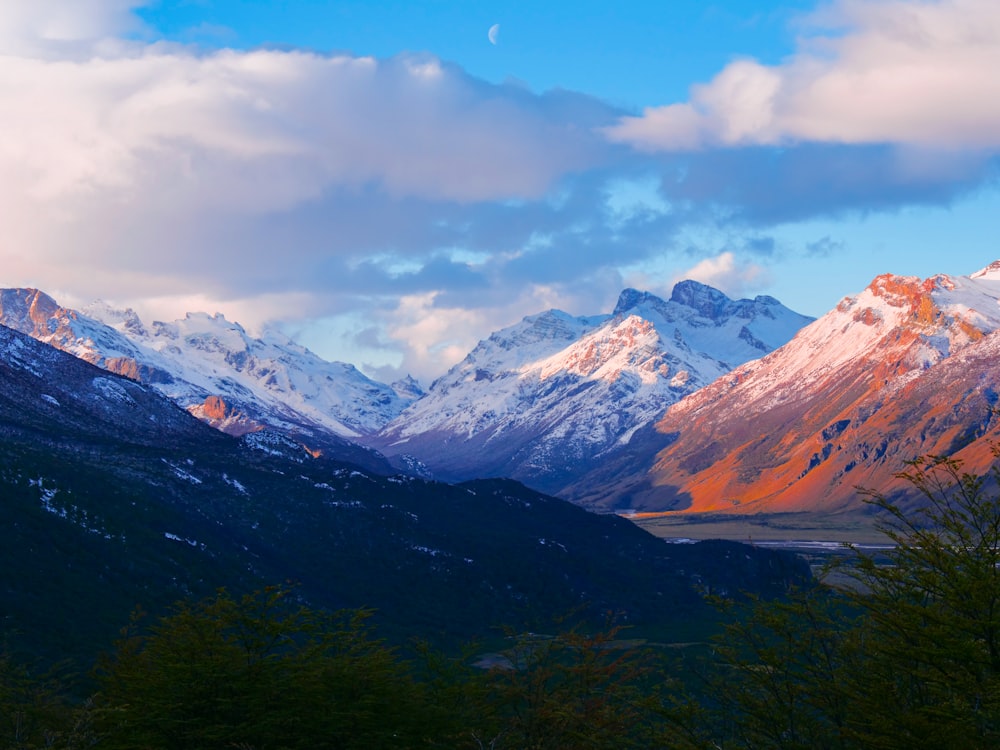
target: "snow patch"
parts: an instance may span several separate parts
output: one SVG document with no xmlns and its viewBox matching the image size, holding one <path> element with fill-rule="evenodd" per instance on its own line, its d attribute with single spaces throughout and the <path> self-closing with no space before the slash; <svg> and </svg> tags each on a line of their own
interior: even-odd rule
<svg viewBox="0 0 1000 750">
<path fill-rule="evenodd" d="M 433 557 L 442 556 L 450 556 L 445 552 L 437 549 L 419 545 L 411 545 L 410 549 Z"/>
<path fill-rule="evenodd" d="M 173 541 L 184 543 L 192 547 L 201 549 L 203 551 L 207 548 L 204 543 L 200 543 L 196 540 L 191 539 L 168 532 L 164 532 L 164 538 Z"/>
<path fill-rule="evenodd" d="M 225 472 L 222 477 L 225 482 L 236 489 L 241 495 L 249 496 L 249 492 L 244 485 L 237 480 L 228 476 Z"/>
<path fill-rule="evenodd" d="M 202 480 L 191 473 L 183 469 L 166 459 L 161 459 L 166 465 L 170 467 L 174 474 L 179 478 L 192 484 L 199 485 L 203 483 Z"/>
<path fill-rule="evenodd" d="M 93 379 L 92 383 L 96 391 L 107 400 L 130 405 L 134 405 L 135 401 L 128 393 L 121 383 L 110 378 L 102 377 L 98 377 Z"/>
</svg>

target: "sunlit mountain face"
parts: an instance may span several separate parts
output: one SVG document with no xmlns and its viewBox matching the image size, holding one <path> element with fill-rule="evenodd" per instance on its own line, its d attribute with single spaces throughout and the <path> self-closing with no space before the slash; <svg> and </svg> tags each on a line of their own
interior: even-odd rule
<svg viewBox="0 0 1000 750">
<path fill-rule="evenodd" d="M 103 368 L 148 384 L 194 415 L 220 430 L 237 436 L 265 429 L 281 431 L 316 451 L 325 451 L 387 471 L 391 469 L 377 454 L 359 445 L 362 438 L 378 430 L 420 394 L 414 383 L 404 382 L 391 387 L 368 378 L 350 364 L 326 361 L 272 329 L 255 338 L 239 325 L 220 316 L 194 312 L 179 321 L 143 323 L 132 310 L 118 310 L 99 302 L 78 311 L 62 307 L 45 293 L 32 289 L 0 289 L 0 324 L 6 325 Z"/>
<path fill-rule="evenodd" d="M 389 456 L 414 456 L 436 474 L 453 480 L 476 476 L 511 476 L 542 490 L 575 500 L 580 490 L 571 488 L 590 468 L 626 451 L 635 435 L 653 424 L 673 402 L 707 385 L 739 364 L 764 355 L 789 340 L 810 318 L 793 312 L 771 297 L 735 300 L 706 285 L 687 280 L 676 285 L 669 300 L 631 289 L 622 292 L 615 310 L 609 315 L 574 317 L 553 309 L 495 333 L 431 386 L 426 395 L 408 407 L 377 436 L 375 445 Z"/>
<path fill-rule="evenodd" d="M 619 466 L 625 480 L 587 498 L 596 505 L 650 511 L 751 513 L 789 511 L 846 511 L 863 506 L 858 487 L 893 493 L 902 489 L 894 475 L 920 455 L 944 455 L 961 459 L 970 471 L 984 470 L 994 459 L 992 446 L 1000 434 L 995 408 L 1000 392 L 1000 262 L 969 276 L 936 276 L 926 279 L 884 275 L 797 334 L 788 344 L 758 360 L 748 362 L 670 407 L 648 439 L 642 465 Z"/>
</svg>

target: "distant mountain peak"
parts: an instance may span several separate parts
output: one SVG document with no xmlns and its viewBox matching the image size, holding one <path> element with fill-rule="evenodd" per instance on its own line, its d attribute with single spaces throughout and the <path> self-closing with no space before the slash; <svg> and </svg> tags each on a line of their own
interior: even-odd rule
<svg viewBox="0 0 1000 750">
<path fill-rule="evenodd" d="M 987 266 L 970 275 L 970 278 L 977 279 L 995 280 L 1000 281 L 1000 260 L 995 260 Z"/>
<path fill-rule="evenodd" d="M 119 308 L 103 300 L 99 299 L 82 308 L 81 313 L 118 330 L 127 332 L 136 336 L 144 337 L 148 334 L 138 314 L 131 308 Z"/>
<path fill-rule="evenodd" d="M 268 426 L 313 440 L 324 433 L 352 439 L 376 431 L 417 397 L 415 388 L 397 390 L 363 376 L 352 364 L 327 362 L 273 329 L 258 338 L 253 337 L 238 323 L 227 320 L 223 314 L 189 313 L 183 318 L 169 323 L 156 321 L 147 329 L 133 309 L 121 309 L 97 300 L 80 313 L 59 306 L 50 296 L 33 289 L 0 289 L 0 322 L 101 367 L 153 386 L 184 408 L 222 430 L 238 434 Z"/>
<path fill-rule="evenodd" d="M 705 284 L 692 280 L 685 280 L 675 284 L 669 301 L 691 308 L 706 318 L 715 319 L 723 315 L 732 300 L 721 291 Z"/>
<path fill-rule="evenodd" d="M 658 302 L 662 304 L 662 300 L 649 292 L 641 291 L 631 288 L 626 288 L 620 294 L 616 305 L 612 313 L 615 316 L 624 314 L 652 301 Z"/>
<path fill-rule="evenodd" d="M 614 451 L 625 449 L 635 432 L 652 424 L 669 405 L 739 364 L 763 355 L 789 340 L 810 318 L 797 314 L 774 301 L 733 301 L 719 291 L 696 281 L 676 285 L 673 299 L 667 302 L 651 293 L 629 288 L 622 291 L 612 314 L 575 317 L 554 309 L 531 316 L 482 340 L 464 360 L 434 382 L 425 396 L 408 407 L 376 437 L 375 446 L 391 455 L 416 457 L 442 478 L 467 479 L 476 476 L 510 476 L 549 492 L 562 492 L 577 473 Z"/>
<path fill-rule="evenodd" d="M 0 290 L 0 321 L 9 318 L 18 322 L 18 325 L 7 324 L 19 331 L 35 336 L 45 335 L 54 331 L 55 319 L 66 316 L 71 311 L 63 310 L 52 297 L 35 288 L 13 288 Z"/>
<path fill-rule="evenodd" d="M 391 383 L 390 386 L 400 397 L 410 401 L 414 401 L 424 395 L 425 391 L 419 382 L 411 375 L 407 374 L 406 376 Z"/>
</svg>

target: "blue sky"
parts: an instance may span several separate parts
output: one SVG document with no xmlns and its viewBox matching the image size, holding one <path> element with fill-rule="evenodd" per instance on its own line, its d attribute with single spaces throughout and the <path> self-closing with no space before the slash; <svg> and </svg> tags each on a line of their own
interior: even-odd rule
<svg viewBox="0 0 1000 750">
<path fill-rule="evenodd" d="M 138 10 L 138 14 L 149 26 L 148 34 L 213 47 L 224 45 L 247 49 L 263 46 L 307 48 L 326 53 L 340 51 L 387 58 L 402 52 L 428 52 L 462 66 L 469 74 L 497 83 L 513 78 L 538 92 L 557 87 L 585 92 L 630 109 L 684 99 L 691 82 L 708 79 L 736 56 L 749 56 L 775 63 L 794 49 L 794 19 L 812 7 L 812 2 L 788 2 L 763 10 L 759 2 L 634 2 L 614 3 L 592 0 L 572 2 L 383 2 L 300 0 L 294 2 L 164 0 Z M 487 31 L 495 24 L 500 27 L 496 45 L 490 45 Z"/>
<path fill-rule="evenodd" d="M 819 316 L 879 274 L 970 273 L 999 257 L 1000 5 L 992 0 L 833 0 L 829 2 L 404 2 L 157 0 L 0 0 L 0 117 L 6 133 L 0 152 L 0 216 L 8 238 L 0 250 L 0 285 L 36 285 L 70 305 L 101 298 L 136 308 L 145 319 L 175 317 L 188 310 L 219 311 L 254 328 L 277 324 L 326 358 L 350 361 L 382 380 L 411 372 L 427 384 L 491 331 L 551 306 L 582 315 L 609 311 L 623 286 L 637 286 L 666 296 L 679 278 L 694 277 L 737 297 L 769 293 L 800 312 Z"/>
</svg>

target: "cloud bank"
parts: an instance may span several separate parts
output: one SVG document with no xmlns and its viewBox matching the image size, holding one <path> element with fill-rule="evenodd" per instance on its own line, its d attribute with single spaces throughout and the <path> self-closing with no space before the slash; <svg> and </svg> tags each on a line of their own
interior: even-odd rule
<svg viewBox="0 0 1000 750">
<path fill-rule="evenodd" d="M 270 319 L 293 325 L 323 356 L 336 357 L 340 343 L 370 359 L 355 361 L 387 379 L 408 371 L 429 382 L 494 329 L 550 306 L 587 314 L 610 308 L 627 275 L 648 267 L 673 267 L 734 293 L 751 293 L 767 285 L 767 257 L 750 243 L 694 250 L 682 238 L 692 226 L 754 236 L 784 222 L 919 204 L 943 204 L 996 179 L 1000 126 L 1000 9 L 986 0 L 838 2 L 809 18 L 795 55 L 775 67 L 744 59 L 732 63 L 685 101 L 633 115 L 581 93 L 485 82 L 429 54 L 401 54 L 387 59 L 291 50 L 202 50 L 156 40 L 131 12 L 139 3 L 128 0 L 0 2 L 0 217 L 6 236 L 0 248 L 0 284 L 38 286 L 72 304 L 102 296 L 160 317 L 183 314 L 192 303 L 256 326 Z M 322 346 L 322 331 L 349 318 L 356 331 Z"/>
</svg>

